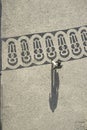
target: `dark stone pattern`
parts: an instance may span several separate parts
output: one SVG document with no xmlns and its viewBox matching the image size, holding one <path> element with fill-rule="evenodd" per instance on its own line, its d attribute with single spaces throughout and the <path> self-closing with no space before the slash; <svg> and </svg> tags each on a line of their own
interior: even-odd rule
<svg viewBox="0 0 87 130">
<path fill-rule="evenodd" d="M 69 51 L 68 47 L 66 43 L 65 36 L 64 38 L 63 34 L 59 34 L 58 37 L 58 47 L 60 56 L 64 58 L 68 57 L 70 52 Z"/>
<path fill-rule="evenodd" d="M 82 49 L 81 48 L 76 35 L 74 32 L 71 32 L 70 35 L 70 40 L 71 48 L 73 55 L 78 56 L 80 54 L 81 54 Z"/>
<path fill-rule="evenodd" d="M 47 57 L 52 60 L 56 58 L 56 53 L 55 49 L 52 38 L 51 36 L 48 36 L 45 38 L 46 48 Z"/>
<path fill-rule="evenodd" d="M 86 57 L 87 55 L 87 26 L 82 26 L 84 27 L 73 28 L 75 29 L 69 29 L 61 31 L 56 31 L 47 33 L 31 34 L 25 36 L 21 36 L 12 38 L 2 38 L 2 44 L 3 48 L 6 46 L 7 46 L 7 53 L 3 55 L 3 49 L 2 50 L 3 59 L 2 60 L 2 65 L 4 60 L 4 63 L 6 63 L 4 68 L 4 64 L 2 70 L 9 69 L 15 69 L 24 67 L 28 66 L 27 67 L 36 65 L 40 65 L 44 64 L 51 63 L 51 60 L 55 60 L 59 59 L 62 61 L 67 61 L 74 60 Z"/>
<path fill-rule="evenodd" d="M 44 56 L 43 50 L 41 44 L 40 39 L 36 37 L 36 38 L 33 39 L 33 44 L 34 52 L 34 56 L 35 60 L 39 61 L 43 60 Z"/>
<path fill-rule="evenodd" d="M 30 62 L 31 62 L 31 57 L 29 49 L 28 43 L 26 39 L 23 39 L 20 41 L 21 45 L 21 50 L 22 48 L 21 56 L 22 62 L 26 64 Z"/>
<path fill-rule="evenodd" d="M 15 66 L 17 64 L 18 60 L 18 59 L 16 51 L 16 47 L 15 42 L 11 41 L 8 43 L 8 56 L 7 60 L 9 65 Z"/>
<path fill-rule="evenodd" d="M 82 29 L 81 32 L 81 36 L 82 42 L 84 49 L 84 50 L 87 54 L 87 30 L 86 29 Z"/>
</svg>

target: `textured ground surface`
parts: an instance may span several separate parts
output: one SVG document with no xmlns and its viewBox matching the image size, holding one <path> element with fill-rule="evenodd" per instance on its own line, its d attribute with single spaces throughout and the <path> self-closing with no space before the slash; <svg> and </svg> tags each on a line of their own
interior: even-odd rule
<svg viewBox="0 0 87 130">
<path fill-rule="evenodd" d="M 7 71 L 3 71 L 1 80 L 2 88 L 2 95 L 3 99 L 2 106 L 2 114 L 3 130 L 54 130 L 52 129 L 59 130 L 87 130 L 87 58 L 63 63 L 63 68 L 59 72 L 59 92 L 57 108 L 53 114 L 51 110 L 49 104 L 49 94 L 51 90 L 51 65 L 46 65 L 35 67 Z M 76 0 L 71 1 L 69 0 L 64 1 L 64 0 L 59 1 L 55 0 L 49 0 L 51 1 L 43 0 L 20 0 L 22 1 L 14 0 L 15 1 L 10 0 L 6 1 L 7 0 L 2 0 L 3 9 L 2 10 L 2 37 L 8 37 L 27 34 L 37 32 L 59 30 L 86 25 L 87 23 L 87 1 L 85 0 L 81 1 L 81 0 L 76 1 Z"/>
</svg>

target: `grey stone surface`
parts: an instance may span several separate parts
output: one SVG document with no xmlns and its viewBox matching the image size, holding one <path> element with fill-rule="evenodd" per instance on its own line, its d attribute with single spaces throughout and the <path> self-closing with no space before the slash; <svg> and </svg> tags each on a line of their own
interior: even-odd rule
<svg viewBox="0 0 87 130">
<path fill-rule="evenodd" d="M 50 130 L 56 129 L 64 130 L 62 129 L 69 130 L 73 130 L 75 126 L 77 127 L 76 123 L 74 122 L 82 122 L 86 120 L 87 118 L 87 90 L 86 86 L 87 82 L 86 80 L 87 72 L 85 71 L 83 72 L 83 61 L 86 65 L 87 63 L 87 62 L 84 58 L 84 60 L 80 60 L 77 62 L 64 63 L 64 64 L 63 68 L 59 71 L 60 84 L 59 93 L 58 104 L 56 109 L 54 113 L 50 110 L 49 103 L 49 94 L 51 90 L 51 79 L 50 74 L 51 76 L 50 69 L 50 65 L 48 65 L 41 67 L 34 67 L 27 69 L 23 69 L 11 71 L 3 72 L 2 78 L 3 84 L 2 82 L 3 92 L 3 128 L 4 130 L 8 128 L 8 129 L 13 130 L 18 129 L 16 130 L 23 129 L 21 130 L 27 129 L 34 130 L 45 130 L 43 129 Z M 84 71 L 85 69 L 86 70 L 86 66 L 84 65 Z"/>
<path fill-rule="evenodd" d="M 3 130 L 54 130 L 52 129 L 59 130 L 86 130 L 87 128 L 87 71 L 87 58 L 63 63 L 63 68 L 58 71 L 59 75 L 59 82 L 60 80 L 59 91 L 58 102 L 57 107 L 54 113 L 51 110 L 49 104 L 49 94 L 51 90 L 51 65 L 46 65 L 40 66 L 8 71 L 2 71 L 1 85 L 2 89 L 2 100 L 3 98 L 2 107 L 2 122 Z M 6 1 L 7 0 L 2 0 L 2 37 L 8 37 L 27 34 L 31 33 L 47 31 L 60 30 L 73 27 L 80 26 L 87 24 L 87 0 L 72 0 L 74 1 L 68 0 L 64 1 L 64 0 L 59 1 L 55 0 L 49 0 L 51 1 L 43 0 L 20 0 L 22 1 L 14 0 L 15 1 L 10 0 Z"/>
</svg>

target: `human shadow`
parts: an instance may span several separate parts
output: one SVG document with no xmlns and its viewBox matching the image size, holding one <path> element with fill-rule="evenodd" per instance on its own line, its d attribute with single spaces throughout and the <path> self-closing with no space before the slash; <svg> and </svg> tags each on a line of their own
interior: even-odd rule
<svg viewBox="0 0 87 130">
<path fill-rule="evenodd" d="M 53 113 L 56 108 L 57 108 L 58 100 L 59 92 L 58 94 L 59 86 L 59 75 L 56 69 L 53 69 L 53 65 L 51 68 L 51 93 L 49 95 L 49 102 L 50 108 L 52 111 Z"/>
</svg>

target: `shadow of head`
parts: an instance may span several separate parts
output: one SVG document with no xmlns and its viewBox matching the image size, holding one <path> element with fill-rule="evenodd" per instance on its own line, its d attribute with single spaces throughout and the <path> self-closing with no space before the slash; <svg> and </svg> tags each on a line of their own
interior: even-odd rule
<svg viewBox="0 0 87 130">
<path fill-rule="evenodd" d="M 58 96 L 59 82 L 59 76 L 57 71 L 55 70 L 53 70 L 51 76 L 52 76 L 51 80 L 53 80 L 51 83 L 51 93 L 49 95 L 49 100 L 50 108 L 52 111 L 53 113 L 56 108 L 58 103 Z"/>
</svg>

